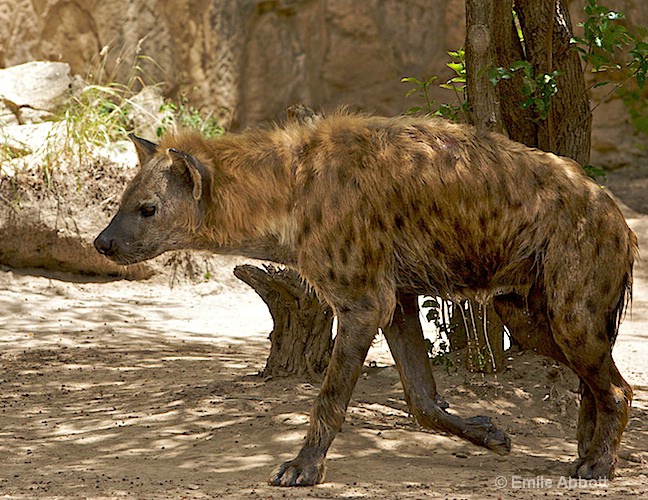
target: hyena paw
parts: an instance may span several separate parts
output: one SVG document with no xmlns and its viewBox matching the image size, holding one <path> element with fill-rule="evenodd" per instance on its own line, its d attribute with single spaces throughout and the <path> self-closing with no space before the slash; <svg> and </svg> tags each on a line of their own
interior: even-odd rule
<svg viewBox="0 0 648 500">
<path fill-rule="evenodd" d="M 275 469 L 270 476 L 268 483 L 273 486 L 310 486 L 324 482 L 326 467 L 324 459 L 317 461 L 307 461 L 298 457 L 298 458 L 284 463 Z"/>
<path fill-rule="evenodd" d="M 435 396 L 435 402 L 441 409 L 446 410 L 450 407 L 449 403 L 439 394 L 437 393 Z"/>
<path fill-rule="evenodd" d="M 511 449 L 511 442 L 510 438 L 506 433 L 495 426 L 490 418 L 485 416 L 475 416 L 464 420 L 471 433 L 473 433 L 479 436 L 477 443 L 491 450 L 500 455 L 505 455 L 509 453 Z"/>
<path fill-rule="evenodd" d="M 614 476 L 616 461 L 614 457 L 604 455 L 593 458 L 579 458 L 574 462 L 570 468 L 570 475 L 575 478 L 590 479 L 612 479 Z"/>
</svg>

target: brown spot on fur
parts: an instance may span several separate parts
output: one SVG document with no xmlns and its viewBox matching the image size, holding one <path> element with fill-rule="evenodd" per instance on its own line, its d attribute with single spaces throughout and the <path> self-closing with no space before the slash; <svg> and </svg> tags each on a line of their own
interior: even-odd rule
<svg viewBox="0 0 648 500">
<path fill-rule="evenodd" d="M 338 260 L 342 266 L 346 266 L 348 264 L 349 260 L 349 252 L 347 247 L 343 245 L 339 248 Z"/>
</svg>

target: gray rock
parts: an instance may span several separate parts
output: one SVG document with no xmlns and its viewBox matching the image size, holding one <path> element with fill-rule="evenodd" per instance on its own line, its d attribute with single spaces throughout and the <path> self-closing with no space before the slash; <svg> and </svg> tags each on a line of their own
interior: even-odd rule
<svg viewBox="0 0 648 500">
<path fill-rule="evenodd" d="M 4 127 L 5 126 L 16 125 L 19 123 L 17 114 L 17 110 L 12 108 L 10 103 L 6 103 L 0 99 L 0 126 Z"/>
<path fill-rule="evenodd" d="M 164 101 L 160 87 L 154 86 L 146 86 L 138 93 L 129 99 L 128 118 L 133 122 L 134 130 L 137 135 L 153 141 L 157 141 L 157 129 L 160 125 L 164 117 L 168 116 L 168 112 L 161 111 Z"/>
<path fill-rule="evenodd" d="M 71 95 L 72 81 L 70 74 L 70 68 L 68 63 L 36 61 L 14 66 L 0 70 L 0 97 L 4 103 L 16 116 L 19 123 L 35 123 L 41 121 L 55 113 Z"/>
</svg>

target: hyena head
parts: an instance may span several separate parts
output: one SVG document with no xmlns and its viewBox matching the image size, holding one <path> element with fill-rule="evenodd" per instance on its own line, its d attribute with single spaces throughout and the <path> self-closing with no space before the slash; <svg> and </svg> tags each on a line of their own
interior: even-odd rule
<svg viewBox="0 0 648 500">
<path fill-rule="evenodd" d="M 191 237 L 200 223 L 201 208 L 208 194 L 209 172 L 194 156 L 172 148 L 159 148 L 156 144 L 131 135 L 139 157 L 140 169 L 126 189 L 118 211 L 110 223 L 95 240 L 94 245 L 100 253 L 121 264 L 132 264 L 152 258 L 170 250 L 191 247 Z"/>
</svg>

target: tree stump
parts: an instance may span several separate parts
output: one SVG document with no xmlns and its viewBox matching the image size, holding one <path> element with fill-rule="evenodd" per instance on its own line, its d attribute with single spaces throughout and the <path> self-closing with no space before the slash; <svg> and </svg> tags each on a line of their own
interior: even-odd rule
<svg viewBox="0 0 648 500">
<path fill-rule="evenodd" d="M 274 325 L 269 337 L 271 342 L 271 350 L 262 374 L 266 377 L 287 376 L 293 375 L 310 378 L 315 381 L 321 380 L 329 361 L 333 345 L 332 331 L 333 311 L 329 305 L 319 300 L 315 293 L 306 286 L 298 273 L 289 269 L 278 269 L 270 265 L 264 265 L 264 269 L 250 265 L 241 265 L 234 269 L 235 276 L 253 288 L 266 304 L 273 319 Z"/>
</svg>

